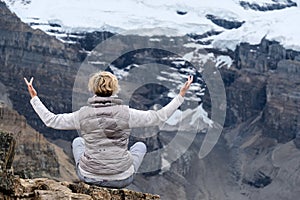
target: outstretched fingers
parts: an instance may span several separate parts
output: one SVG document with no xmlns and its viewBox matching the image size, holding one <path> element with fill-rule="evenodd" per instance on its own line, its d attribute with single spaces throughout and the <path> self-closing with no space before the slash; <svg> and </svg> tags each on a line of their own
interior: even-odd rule
<svg viewBox="0 0 300 200">
<path fill-rule="evenodd" d="M 186 92 L 189 88 L 193 81 L 193 76 L 188 76 L 188 79 L 185 83 L 180 90 L 180 95 L 183 96 L 184 96 Z"/>
<path fill-rule="evenodd" d="M 193 76 L 190 75 L 189 77 L 188 75 L 188 79 L 185 84 L 186 89 L 188 89 L 189 88 L 193 81 Z"/>
<path fill-rule="evenodd" d="M 35 96 L 37 96 L 37 93 L 35 89 L 34 90 L 32 83 L 33 85 L 33 81 L 34 79 L 32 76 L 29 82 L 28 81 L 24 76 L 24 80 L 28 87 L 28 91 L 32 98 Z"/>
<path fill-rule="evenodd" d="M 26 77 L 24 77 L 24 79 L 25 83 L 29 86 L 30 85 L 32 85 L 34 78 L 32 76 L 29 82 L 28 81 Z"/>
<path fill-rule="evenodd" d="M 188 78 L 188 82 L 187 80 L 189 87 L 193 81 L 193 76 L 191 74 Z"/>
</svg>

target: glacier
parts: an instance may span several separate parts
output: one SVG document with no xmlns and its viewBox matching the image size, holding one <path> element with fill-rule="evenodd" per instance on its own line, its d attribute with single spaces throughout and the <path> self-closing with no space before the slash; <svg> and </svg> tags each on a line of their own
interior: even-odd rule
<svg viewBox="0 0 300 200">
<path fill-rule="evenodd" d="M 211 31 L 219 33 L 205 39 L 213 42 L 201 45 L 205 47 L 223 49 L 234 49 L 236 45 L 242 42 L 247 42 L 253 44 L 258 44 L 262 38 L 279 41 L 286 49 L 300 50 L 300 28 L 295 24 L 300 17 L 299 6 L 300 0 L 249 0 L 245 1 L 233 0 L 166 0 L 162 1 L 158 0 L 113 0 L 107 1 L 85 0 L 70 0 L 66 1 L 54 0 L 4 0 L 11 10 L 17 14 L 23 21 L 27 23 L 33 28 L 42 30 L 49 34 L 61 39 L 67 36 L 80 37 L 72 34 L 76 33 L 98 31 L 109 31 L 115 33 L 120 33 L 131 30 L 159 28 L 160 31 L 151 33 L 155 35 L 180 36 L 188 34 L 195 34 L 200 35 Z M 222 20 L 241 23 L 240 27 L 228 29 L 221 26 L 215 21 Z M 216 20 L 214 21 L 208 16 L 212 16 Z M 143 34 L 143 31 L 136 33 Z"/>
</svg>

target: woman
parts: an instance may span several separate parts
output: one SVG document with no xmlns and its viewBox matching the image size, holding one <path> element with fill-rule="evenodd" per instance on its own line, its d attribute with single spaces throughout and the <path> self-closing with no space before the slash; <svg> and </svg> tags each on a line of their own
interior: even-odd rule
<svg viewBox="0 0 300 200">
<path fill-rule="evenodd" d="M 91 76 L 88 85 L 89 90 L 96 95 L 88 99 L 88 105 L 81 108 L 76 112 L 61 114 L 54 114 L 45 107 L 38 97 L 36 91 L 32 85 L 33 77 L 29 82 L 24 78 L 31 96 L 30 102 L 38 115 L 45 124 L 47 126 L 55 129 L 68 130 L 76 129 L 81 131 L 81 136 L 74 139 L 72 143 L 74 157 L 76 165 L 76 171 L 79 179 L 87 183 L 105 187 L 120 188 L 128 186 L 133 180 L 133 175 L 138 169 L 146 152 L 146 147 L 144 143 L 140 142 L 135 143 L 128 151 L 128 142 L 131 128 L 153 126 L 167 120 L 182 103 L 184 95 L 189 88 L 193 80 L 193 76 L 190 76 L 178 94 L 168 105 L 157 111 L 152 110 L 144 111 L 129 108 L 129 106 L 123 105 L 121 100 L 113 97 L 119 91 L 118 79 L 111 72 L 102 71 Z"/>
</svg>

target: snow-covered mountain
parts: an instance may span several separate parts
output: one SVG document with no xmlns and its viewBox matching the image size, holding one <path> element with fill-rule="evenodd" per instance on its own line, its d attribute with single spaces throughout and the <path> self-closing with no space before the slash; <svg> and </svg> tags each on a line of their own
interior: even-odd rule
<svg viewBox="0 0 300 200">
<path fill-rule="evenodd" d="M 46 128 L 28 103 L 29 97 L 22 78 L 35 75 L 35 82 L 41 98 L 54 113 L 70 112 L 77 96 L 78 103 L 86 103 L 86 97 L 79 96 L 87 94 L 86 79 L 90 73 L 108 66 L 119 78 L 121 84 L 120 98 L 133 107 L 138 109 L 159 108 L 166 103 L 176 94 L 188 75 L 195 75 L 193 84 L 185 98 L 185 102 L 163 126 L 140 130 L 133 130 L 132 136 L 147 143 L 148 151 L 164 150 L 163 154 L 153 154 L 144 160 L 140 171 L 152 173 L 138 174 L 132 186 L 134 190 L 160 194 L 162 199 L 200 199 L 279 200 L 283 199 L 292 200 L 299 198 L 300 170 L 300 126 L 299 121 L 300 99 L 300 52 L 288 50 L 270 39 L 279 40 L 284 46 L 299 50 L 299 33 L 297 25 L 299 1 L 230 1 L 226 0 L 197 2 L 186 0 L 181 2 L 177 1 L 116 1 L 98 3 L 86 0 L 61 2 L 40 0 L 7 1 L 11 9 L 34 28 L 39 28 L 66 42 L 64 36 L 79 37 L 84 41 L 78 45 L 65 44 L 40 31 L 33 30 L 10 13 L 5 5 L 1 3 L 0 60 L 2 100 L 10 102 L 15 109 L 26 118 L 31 125 L 57 144 L 69 151 L 71 138 L 77 136 L 77 132 L 65 134 L 56 130 Z M 112 33 L 104 32 L 85 33 L 86 31 L 103 30 L 120 33 L 139 28 L 138 34 L 163 34 L 159 36 L 148 37 L 118 34 L 111 37 Z M 226 108 L 226 121 L 221 135 L 211 134 L 210 130 L 214 130 L 223 124 L 217 122 L 222 118 Z M 225 51 L 216 48 L 227 48 L 234 49 L 235 45 L 243 41 L 260 44 L 256 45 L 239 44 L 235 51 Z M 225 62 L 232 67 L 215 70 L 214 65 L 223 66 Z M 213 89 L 222 87 L 222 82 L 227 96 Z M 86 65 L 81 65 L 85 55 L 88 55 Z M 214 57 L 213 63 L 205 62 Z M 202 149 L 208 154 L 203 158 Z M 186 34 L 188 37 L 172 37 Z M 203 88 L 201 77 L 207 86 Z M 143 50 L 132 53 L 132 49 Z M 154 29 L 143 32 L 144 28 Z"/>
<path fill-rule="evenodd" d="M 182 36 L 189 35 L 192 41 L 184 41 L 182 49 L 184 59 L 180 60 L 173 59 L 172 63 L 175 67 L 168 68 L 169 71 L 157 70 L 155 74 L 154 82 L 158 81 L 175 89 L 174 82 L 177 86 L 176 90 L 172 90 L 168 93 L 168 97 L 174 97 L 188 74 L 202 73 L 201 65 L 208 59 L 213 59 L 218 67 L 231 66 L 234 61 L 227 55 L 214 55 L 207 52 L 203 53 L 197 50 L 202 48 L 225 49 L 234 50 L 236 46 L 242 42 L 248 42 L 252 44 L 259 44 L 263 38 L 279 41 L 285 48 L 300 50 L 300 27 L 292 26 L 300 16 L 299 8 L 300 0 L 222 0 L 166 0 L 162 1 L 156 0 L 113 0 L 107 1 L 85 0 L 71 0 L 65 1 L 51 0 L 5 0 L 10 9 L 33 28 L 37 28 L 66 42 L 73 42 L 69 38 L 84 37 L 85 32 L 100 31 L 106 31 L 123 34 L 134 33 L 140 35 L 144 34 L 161 37 L 153 37 L 149 39 L 149 44 L 158 42 L 161 48 L 173 38 L 162 40 L 164 36 Z M 119 67 L 109 66 L 123 81 L 132 83 L 134 74 L 133 65 Z M 105 64 L 105 49 L 103 44 L 100 52 L 95 51 L 89 55 L 88 63 L 96 66 Z M 207 114 L 200 105 L 191 112 L 186 112 L 181 115 L 186 116 L 197 116 L 197 120 L 204 121 L 207 126 L 212 124 L 208 121 Z M 199 77 L 191 89 L 191 95 L 185 98 L 189 100 L 199 102 L 204 90 L 198 82 Z M 185 66 L 185 60 L 195 64 L 200 67 L 193 71 Z M 111 54 L 111 48 L 117 51 L 119 43 L 114 47 L 109 43 L 107 51 Z M 142 69 L 143 81 L 150 77 L 149 73 Z M 126 77 L 130 68 L 130 73 L 129 82 Z M 96 60 L 92 60 L 95 53 Z M 134 41 L 134 37 L 129 40 Z M 124 49 L 126 44 L 122 44 Z M 73 103 L 78 101 L 73 99 Z M 220 124 L 224 124 L 221 119 Z M 140 83 L 136 80 L 141 85 L 146 83 Z M 192 50 L 188 50 L 190 46 Z"/>
<path fill-rule="evenodd" d="M 202 38 L 199 43 L 205 47 L 224 48 L 234 49 L 236 45 L 241 42 L 248 42 L 254 44 L 259 43 L 262 38 L 279 41 L 284 47 L 296 50 L 300 50 L 300 28 L 295 24 L 300 16 L 299 0 L 199 0 L 112 0 L 108 1 L 86 0 L 70 0 L 66 1 L 54 0 L 3 0 L 8 4 L 10 9 L 14 12 L 25 22 L 29 24 L 34 28 L 38 28 L 46 32 L 59 38 L 72 37 L 76 37 L 75 33 L 89 31 L 104 30 L 119 33 L 126 30 L 153 28 L 159 28 L 160 32 L 153 32 L 153 34 L 168 35 L 180 35 L 191 34 L 200 35 L 207 34 L 209 37 Z"/>
</svg>

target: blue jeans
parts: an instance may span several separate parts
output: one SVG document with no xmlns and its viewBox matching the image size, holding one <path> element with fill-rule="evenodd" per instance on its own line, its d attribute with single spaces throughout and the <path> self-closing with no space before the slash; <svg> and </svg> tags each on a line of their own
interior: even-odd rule
<svg viewBox="0 0 300 200">
<path fill-rule="evenodd" d="M 101 180 L 103 181 L 96 180 L 92 178 L 84 177 L 80 172 L 78 168 L 79 163 L 80 159 L 84 152 L 85 148 L 84 139 L 81 137 L 77 137 L 72 141 L 73 155 L 75 160 L 76 166 L 76 171 L 79 178 L 81 180 L 87 183 L 96 185 L 104 187 L 117 188 L 123 188 L 131 184 L 133 180 L 133 175 L 123 180 Z M 129 150 L 133 158 L 133 162 L 134 170 L 136 173 L 141 164 L 145 154 L 146 154 L 147 149 L 145 144 L 141 142 L 138 142 L 131 146 Z"/>
</svg>

